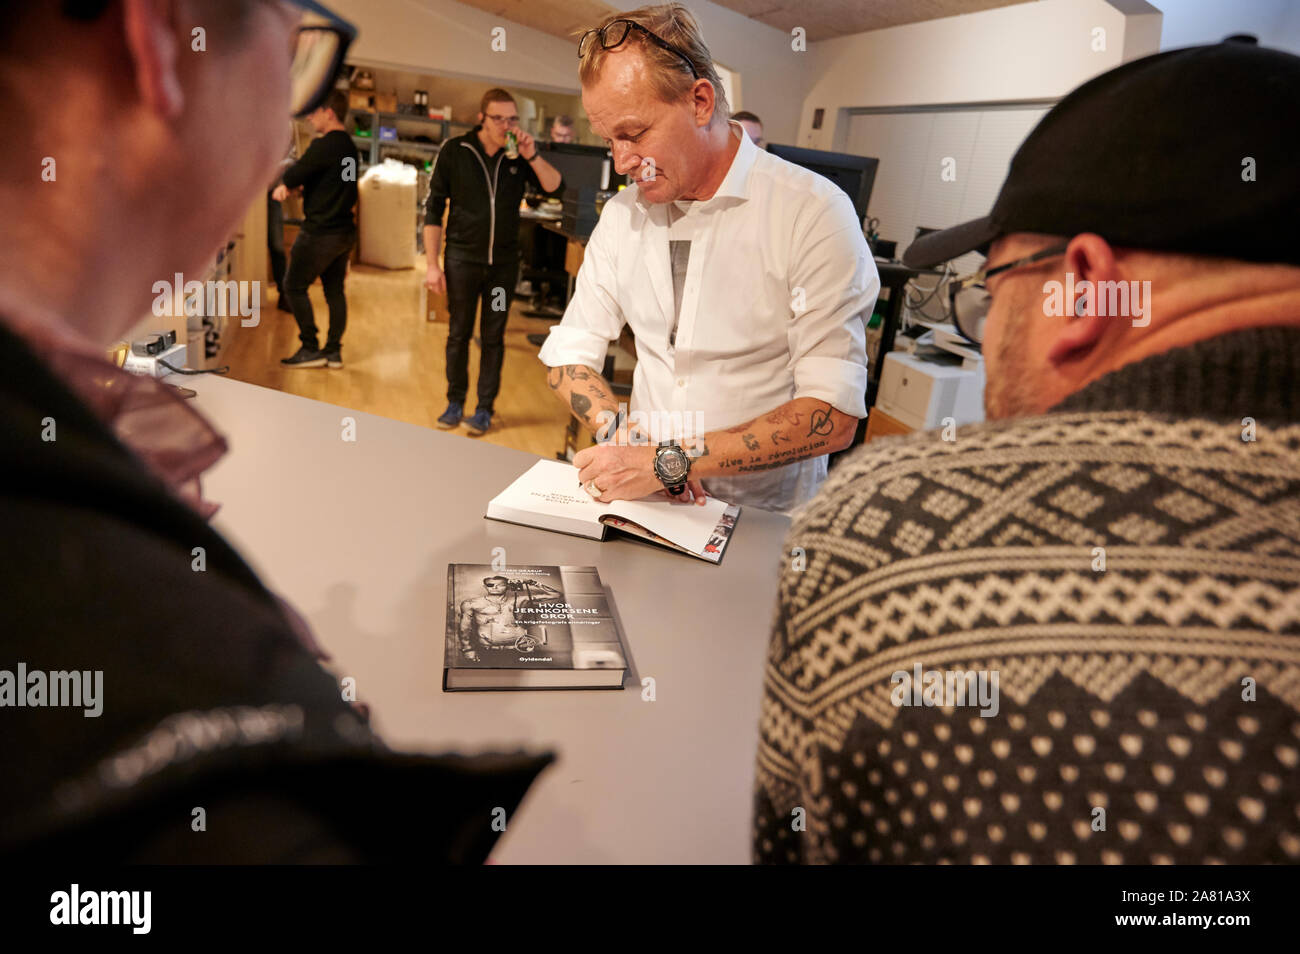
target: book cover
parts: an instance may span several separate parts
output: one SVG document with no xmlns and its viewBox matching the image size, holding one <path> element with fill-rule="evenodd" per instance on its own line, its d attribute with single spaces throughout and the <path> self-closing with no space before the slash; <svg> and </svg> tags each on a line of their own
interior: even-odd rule
<svg viewBox="0 0 1300 954">
<path fill-rule="evenodd" d="M 621 688 L 627 664 L 622 635 L 596 568 L 576 566 L 534 566 L 494 568 L 485 564 L 451 564 L 448 568 L 447 626 L 444 671 L 444 689 Z"/>
</svg>

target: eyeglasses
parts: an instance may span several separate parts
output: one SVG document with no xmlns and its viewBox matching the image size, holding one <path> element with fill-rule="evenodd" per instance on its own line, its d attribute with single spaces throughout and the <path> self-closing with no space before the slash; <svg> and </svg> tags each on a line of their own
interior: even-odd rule
<svg viewBox="0 0 1300 954">
<path fill-rule="evenodd" d="M 687 55 L 681 50 L 663 39 L 640 24 L 630 19 L 617 19 L 601 28 L 586 31 L 580 39 L 578 53 L 580 59 L 584 57 L 589 47 L 589 42 L 594 35 L 604 50 L 615 49 L 625 42 L 631 30 L 635 29 L 661 48 L 670 52 L 679 57 L 696 80 L 700 78 L 695 66 Z"/>
<path fill-rule="evenodd" d="M 520 120 L 518 114 L 510 116 L 503 116 L 485 115 L 484 118 L 497 124 L 503 124 L 508 125 L 516 123 Z"/>
<path fill-rule="evenodd" d="M 986 287 L 987 280 L 997 274 L 1063 254 L 1069 246 L 1062 244 L 1038 252 L 1029 256 L 991 268 L 985 267 L 970 275 L 951 279 L 948 284 L 948 294 L 951 314 L 957 331 L 970 342 L 978 345 L 983 343 L 984 324 L 991 306 L 992 297 Z"/>
<path fill-rule="evenodd" d="M 291 113 L 295 118 L 307 115 L 322 106 L 334 86 L 334 82 L 343 64 L 347 51 L 358 32 L 353 25 L 312 0 L 284 0 L 302 12 L 296 31 L 294 54 L 290 71 L 291 83 Z"/>
</svg>

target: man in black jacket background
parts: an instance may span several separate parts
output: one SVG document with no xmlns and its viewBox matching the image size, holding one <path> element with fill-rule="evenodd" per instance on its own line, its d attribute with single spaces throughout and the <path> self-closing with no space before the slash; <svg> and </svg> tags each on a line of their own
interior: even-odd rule
<svg viewBox="0 0 1300 954">
<path fill-rule="evenodd" d="M 342 368 L 341 344 L 347 318 L 347 304 L 344 288 L 349 256 L 357 237 L 353 210 L 358 200 L 358 152 L 343 124 L 347 111 L 347 96 L 336 88 L 329 93 L 324 106 L 312 112 L 308 118 L 318 135 L 300 159 L 284 171 L 282 183 L 272 192 L 272 198 L 282 202 L 293 189 L 304 191 L 304 223 L 294 243 L 284 278 L 285 288 L 300 330 L 300 349 L 281 363 L 287 366 Z M 320 349 L 313 309 L 307 291 L 318 276 L 322 281 L 329 312 L 329 328 L 324 349 Z"/>
<path fill-rule="evenodd" d="M 148 314 L 155 280 L 197 274 L 263 191 L 282 153 L 284 116 L 320 106 L 348 47 L 352 28 L 340 20 L 314 22 L 338 40 L 336 59 L 291 63 L 301 15 L 293 6 L 241 0 L 194 0 L 177 7 L 138 0 L 40 0 L 9 11 L 0 39 L 0 94 L 13 121 L 29 132 L 0 156 L 0 197 L 7 223 L 0 235 L 0 469 L 0 713 L 0 857 L 117 862 L 483 861 L 494 841 L 493 809 L 512 811 L 547 757 L 435 758 L 389 752 L 322 665 L 304 621 L 272 593 L 206 519 L 216 509 L 199 494 L 199 478 L 226 450 L 225 442 L 194 408 L 151 378 L 127 375 L 104 360 L 105 348 Z M 102 689 L 94 700 L 67 698 L 72 676 Z M 207 51 L 191 53 L 191 27 L 205 26 Z M 95 136 L 85 134 L 85 115 L 97 117 Z"/>
<path fill-rule="evenodd" d="M 470 433 L 478 436 L 489 430 L 504 359 L 504 332 L 517 280 L 519 263 L 518 233 L 520 204 L 528 184 L 549 197 L 558 196 L 564 187 L 560 173 L 539 155 L 533 136 L 520 129 L 515 103 L 509 92 L 495 87 L 483 95 L 478 126 L 466 134 L 447 140 L 440 149 L 431 177 L 423 239 L 428 262 L 425 286 L 447 296 L 450 319 L 446 355 L 449 405 L 436 422 L 444 430 L 460 424 L 468 389 L 468 349 L 480 300 L 482 349 L 475 414 L 465 422 Z M 442 218 L 449 198 L 452 204 L 447 227 L 445 270 L 437 265 L 442 239 Z M 517 138 L 517 157 L 508 155 L 507 133 Z"/>
</svg>

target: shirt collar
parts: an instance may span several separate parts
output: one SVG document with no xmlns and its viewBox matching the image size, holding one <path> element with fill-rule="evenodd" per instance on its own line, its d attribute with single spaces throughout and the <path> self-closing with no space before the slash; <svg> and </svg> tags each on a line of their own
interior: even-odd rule
<svg viewBox="0 0 1300 954">
<path fill-rule="evenodd" d="M 739 138 L 740 142 L 727 173 L 717 190 L 710 199 L 697 201 L 697 207 L 702 207 L 721 199 L 729 199 L 748 200 L 750 173 L 759 153 L 758 149 L 753 143 L 737 121 L 728 121 L 728 127 L 731 135 Z M 636 196 L 636 203 L 643 212 L 649 214 L 653 204 L 643 200 L 638 189 Z"/>
</svg>

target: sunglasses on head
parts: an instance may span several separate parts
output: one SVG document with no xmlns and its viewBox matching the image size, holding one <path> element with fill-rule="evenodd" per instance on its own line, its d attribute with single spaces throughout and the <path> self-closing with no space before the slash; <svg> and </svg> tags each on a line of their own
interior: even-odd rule
<svg viewBox="0 0 1300 954">
<path fill-rule="evenodd" d="M 680 58 L 695 79 L 700 79 L 698 72 L 689 57 L 681 50 L 663 39 L 642 25 L 630 19 L 617 19 L 602 27 L 586 31 L 580 38 L 578 53 L 579 58 L 584 57 L 593 39 L 599 42 L 602 49 L 607 50 L 615 49 L 624 43 L 631 32 L 635 30 L 660 47 Z"/>
</svg>

